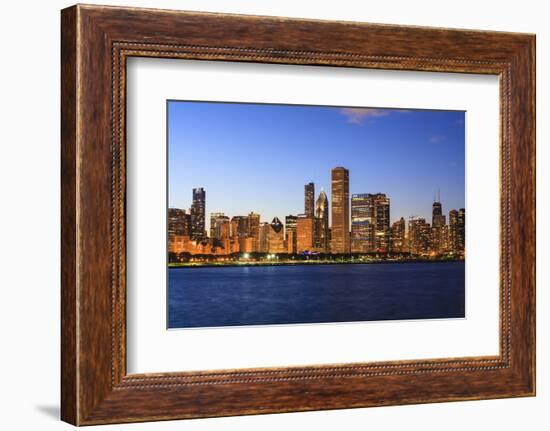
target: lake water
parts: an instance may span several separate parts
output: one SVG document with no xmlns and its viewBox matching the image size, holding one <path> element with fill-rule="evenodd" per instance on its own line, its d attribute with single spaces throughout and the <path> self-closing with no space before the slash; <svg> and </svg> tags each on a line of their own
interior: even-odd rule
<svg viewBox="0 0 550 431">
<path fill-rule="evenodd" d="M 465 274 L 463 262 L 429 263 L 341 264 L 331 265 L 180 268 L 169 268 L 168 310 L 169 328 L 184 328 L 280 324 L 342 322 L 388 320 L 446 318 L 460 318 L 465 316 Z"/>
</svg>

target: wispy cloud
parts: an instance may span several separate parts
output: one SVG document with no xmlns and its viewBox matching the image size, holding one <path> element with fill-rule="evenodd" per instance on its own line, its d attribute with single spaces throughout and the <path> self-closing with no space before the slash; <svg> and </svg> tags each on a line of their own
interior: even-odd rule
<svg viewBox="0 0 550 431">
<path fill-rule="evenodd" d="M 365 123 L 367 119 L 371 119 L 377 117 L 384 117 L 390 115 L 391 110 L 372 108 L 340 108 L 340 113 L 346 117 L 348 123 L 353 124 L 361 125 Z"/>
<path fill-rule="evenodd" d="M 447 138 L 443 135 L 438 134 L 434 134 L 430 136 L 429 141 L 429 142 L 433 144 L 437 144 L 442 142 Z"/>
</svg>

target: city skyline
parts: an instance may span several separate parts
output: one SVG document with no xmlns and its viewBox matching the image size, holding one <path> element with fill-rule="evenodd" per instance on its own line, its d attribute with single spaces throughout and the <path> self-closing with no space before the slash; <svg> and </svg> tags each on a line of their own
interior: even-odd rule
<svg viewBox="0 0 550 431">
<path fill-rule="evenodd" d="M 329 203 L 327 192 L 323 189 L 315 192 L 313 212 L 309 213 L 305 203 L 309 198 L 306 193 L 308 188 L 316 183 L 304 184 L 304 207 L 296 209 L 288 214 L 277 214 L 272 217 L 266 217 L 254 210 L 250 210 L 234 214 L 222 210 L 214 212 L 208 212 L 206 209 L 208 205 L 206 197 L 204 199 L 204 220 L 199 221 L 199 226 L 202 226 L 208 237 L 211 237 L 212 228 L 211 221 L 214 216 L 222 216 L 231 218 L 248 216 L 254 214 L 261 216 L 260 223 L 268 223 L 275 218 L 282 218 L 290 216 L 297 217 L 301 215 L 305 215 L 319 217 L 317 207 L 319 199 L 322 195 Z M 446 213 L 440 195 L 440 191 L 434 192 L 431 202 L 427 200 L 424 205 L 428 210 L 427 216 L 416 214 L 407 215 L 403 214 L 399 215 L 394 215 L 394 209 L 390 213 L 390 225 L 398 221 L 402 218 L 408 222 L 411 219 L 423 219 L 430 224 L 434 225 L 434 205 L 438 211 L 437 216 L 442 217 L 445 221 L 451 210 L 465 209 L 463 208 L 450 208 Z M 353 231 L 352 218 L 353 203 L 355 199 L 363 199 L 364 196 L 383 196 L 389 200 L 390 198 L 386 193 L 380 192 L 374 193 L 349 193 L 349 218 L 350 222 L 348 228 L 351 233 Z M 183 210 L 187 215 L 191 216 L 194 211 L 193 203 L 203 207 L 202 201 L 197 201 L 192 198 L 188 200 L 192 203 L 186 207 L 175 207 L 169 206 L 168 210 Z M 197 187 L 192 189 L 189 194 L 192 196 L 199 195 L 206 195 L 206 191 L 204 187 Z M 332 206 L 327 205 L 327 211 L 328 215 L 332 212 Z M 332 229 L 332 217 L 330 217 L 328 224 Z M 435 226 L 439 223 L 436 218 Z"/>
<path fill-rule="evenodd" d="M 247 259 L 250 253 L 263 253 L 267 256 L 315 254 L 341 255 L 379 253 L 404 253 L 410 256 L 465 256 L 465 208 L 451 209 L 445 216 L 439 193 L 435 196 L 432 205 L 431 220 L 416 216 L 410 217 L 407 223 L 402 215 L 396 222 L 390 223 L 391 198 L 383 193 L 363 193 L 350 195 L 349 170 L 342 166 L 331 169 L 331 190 L 332 200 L 329 204 L 325 191 L 321 190 L 315 201 L 315 183 L 304 184 L 303 212 L 295 212 L 284 217 L 284 223 L 276 216 L 270 221 L 262 221 L 261 214 L 251 212 L 247 214 L 230 216 L 222 212 L 205 214 L 207 191 L 201 187 L 192 189 L 193 202 L 190 209 L 168 208 L 168 249 L 171 261 L 180 262 L 192 255 L 220 255 L 223 262 L 229 255 L 235 256 L 240 254 Z M 332 213 L 332 224 L 328 223 L 329 207 Z M 208 232 L 205 222 L 208 218 L 211 222 Z"/>
<path fill-rule="evenodd" d="M 304 212 L 304 185 L 315 184 L 315 201 L 322 189 L 326 194 L 328 201 L 332 202 L 330 169 L 339 165 L 346 166 L 351 173 L 349 195 L 365 193 L 385 193 L 392 198 L 391 222 L 414 215 L 431 220 L 431 208 L 428 204 L 439 188 L 447 209 L 464 207 L 464 111 L 426 111 L 367 108 L 358 109 L 329 107 L 169 101 L 168 106 L 169 180 L 169 207 L 190 208 L 192 202 L 190 190 L 199 187 L 207 189 L 206 214 L 222 212 L 228 215 L 245 215 L 253 211 L 262 215 L 264 221 Z M 210 219 L 206 216 L 205 229 L 210 230 Z M 328 215 L 332 226 L 332 209 Z"/>
</svg>

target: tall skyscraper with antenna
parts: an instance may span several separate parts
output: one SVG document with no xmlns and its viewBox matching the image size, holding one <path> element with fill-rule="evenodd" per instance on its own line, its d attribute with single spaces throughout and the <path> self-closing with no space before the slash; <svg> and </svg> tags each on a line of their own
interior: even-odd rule
<svg viewBox="0 0 550 431">
<path fill-rule="evenodd" d="M 437 196 L 434 196 L 434 201 L 432 205 L 432 217 L 431 236 L 430 240 L 432 252 L 440 253 L 441 252 L 449 247 L 449 238 L 448 229 L 446 225 L 446 218 L 442 210 L 442 205 L 440 197 L 440 192 L 438 189 Z"/>
<path fill-rule="evenodd" d="M 434 193 L 434 201 L 432 205 L 432 226 L 435 227 L 439 227 L 445 225 L 445 216 L 442 211 L 442 206 L 440 196 L 440 192 L 438 189 L 437 195 L 436 197 Z"/>
</svg>

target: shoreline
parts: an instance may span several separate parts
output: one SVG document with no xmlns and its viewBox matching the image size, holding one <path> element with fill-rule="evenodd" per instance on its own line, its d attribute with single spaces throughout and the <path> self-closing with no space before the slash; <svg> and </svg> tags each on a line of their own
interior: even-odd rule
<svg viewBox="0 0 550 431">
<path fill-rule="evenodd" d="M 464 263 L 465 259 L 432 259 L 434 260 L 420 259 L 416 260 L 413 259 L 409 260 L 400 260 L 390 261 L 386 260 L 368 261 L 351 261 L 347 262 L 335 261 L 301 261 L 291 262 L 287 261 L 281 262 L 254 262 L 215 263 L 169 263 L 166 268 L 170 269 L 195 268 L 206 268 L 253 267 L 280 266 L 286 266 L 339 265 L 352 265 L 395 264 L 426 263 Z"/>
</svg>

